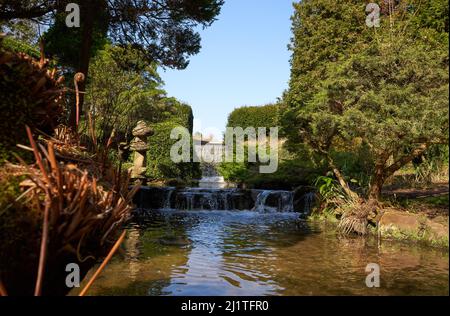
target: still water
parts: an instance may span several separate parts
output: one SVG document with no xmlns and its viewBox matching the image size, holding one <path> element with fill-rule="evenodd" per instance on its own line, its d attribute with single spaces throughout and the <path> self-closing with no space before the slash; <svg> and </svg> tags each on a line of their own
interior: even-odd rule
<svg viewBox="0 0 450 316">
<path fill-rule="evenodd" d="M 225 295 L 229 296 L 252 295 L 449 295 L 449 256 L 447 252 L 406 244 L 387 242 L 378 244 L 376 239 L 340 238 L 331 227 L 299 221 L 295 213 L 261 213 L 245 211 L 142 211 L 129 226 L 127 238 L 122 247 L 89 291 L 89 295 Z M 378 263 L 381 269 L 381 288 L 368 288 L 365 283 L 366 275 L 365 269 L 368 263 Z"/>
</svg>

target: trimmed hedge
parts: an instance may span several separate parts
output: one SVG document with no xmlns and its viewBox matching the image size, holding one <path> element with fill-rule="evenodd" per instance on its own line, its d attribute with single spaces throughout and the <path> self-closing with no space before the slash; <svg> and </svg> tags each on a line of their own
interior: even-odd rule
<svg viewBox="0 0 450 316">
<path fill-rule="evenodd" d="M 159 180 L 176 179 L 189 180 L 199 178 L 201 177 L 200 164 L 198 163 L 181 163 L 175 164 L 170 157 L 170 152 L 171 146 L 177 141 L 170 139 L 170 134 L 173 128 L 180 126 L 182 126 L 188 129 L 192 136 L 193 126 L 193 117 L 192 110 L 189 105 L 175 105 L 176 109 L 175 114 L 169 119 L 165 121 L 151 125 L 155 134 L 149 137 L 149 142 L 150 148 L 147 154 L 147 177 L 151 180 Z"/>
<path fill-rule="evenodd" d="M 241 127 L 244 129 L 248 127 L 252 127 L 256 128 L 261 127 L 265 127 L 269 128 L 278 126 L 278 118 L 279 104 L 270 104 L 263 106 L 251 106 L 241 107 L 236 109 L 229 115 L 228 120 L 227 127 Z"/>
</svg>

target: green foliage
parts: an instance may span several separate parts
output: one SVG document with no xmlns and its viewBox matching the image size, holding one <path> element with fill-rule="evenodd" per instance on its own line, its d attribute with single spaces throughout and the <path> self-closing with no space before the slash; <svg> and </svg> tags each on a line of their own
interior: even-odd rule
<svg viewBox="0 0 450 316">
<path fill-rule="evenodd" d="M 449 145 L 434 145 L 423 155 L 414 160 L 413 161 L 415 181 L 416 183 L 425 184 L 429 184 L 435 181 L 440 182 L 443 180 L 448 180 L 449 151 Z"/>
<path fill-rule="evenodd" d="M 8 36 L 9 37 L 4 38 L 2 43 L 5 48 L 10 51 L 15 52 L 21 52 L 29 55 L 35 58 L 39 58 L 40 57 L 40 53 L 38 48 L 25 42 L 16 39 L 12 37 Z"/>
<path fill-rule="evenodd" d="M 14 202 L 19 194 L 20 196 L 20 188 L 19 184 L 23 179 L 23 177 L 19 178 L 6 177 L 2 174 L 0 174 L 0 217 L 5 213 L 7 209 L 18 203 Z"/>
<path fill-rule="evenodd" d="M 158 74 L 156 65 L 143 62 L 141 54 L 137 50 L 108 45 L 93 59 L 86 98 L 86 104 L 92 115 L 98 138 L 103 141 L 111 135 L 113 128 L 119 141 L 131 141 L 131 131 L 139 120 L 144 120 L 150 123 L 160 122 L 174 114 L 173 104 L 177 101 L 166 97 L 166 93 L 162 87 L 163 83 Z"/>
<path fill-rule="evenodd" d="M 331 155 L 334 161 L 343 174 L 345 179 L 351 186 L 363 189 L 367 188 L 369 186 L 374 168 L 373 161 L 369 148 L 365 144 L 359 145 L 354 144 L 348 148 L 332 151 Z"/>
<path fill-rule="evenodd" d="M 271 174 L 260 174 L 257 169 L 253 171 L 249 177 L 244 181 L 250 188 L 260 189 L 289 190 L 293 190 L 297 187 L 302 186 L 309 186 L 317 176 L 321 170 L 312 168 L 309 164 L 302 160 L 296 159 L 291 160 L 281 160 L 277 171 Z"/>
<path fill-rule="evenodd" d="M 326 77 L 324 71 L 327 64 L 347 59 L 348 53 L 352 51 L 355 43 L 361 41 L 369 32 L 365 24 L 365 4 L 358 0 L 337 1 L 323 0 L 306 0 L 294 4 L 295 12 L 292 18 L 294 36 L 290 48 L 293 53 L 291 61 L 291 75 L 290 88 L 287 95 L 287 104 L 291 107 L 303 105 L 317 92 L 316 86 Z"/>
<path fill-rule="evenodd" d="M 278 113 L 279 105 L 275 104 L 271 104 L 263 106 L 255 106 L 241 107 L 236 109 L 229 115 L 228 120 L 227 127 L 242 127 L 244 130 L 248 127 L 253 127 L 256 129 L 259 127 L 264 127 L 269 128 L 278 126 Z"/>
<path fill-rule="evenodd" d="M 0 9 L 0 19 L 9 21 L 18 18 L 25 17 L 30 20 L 43 17 L 52 24 L 46 37 L 52 48 L 52 53 L 58 53 L 65 63 L 72 65 L 86 62 L 85 57 L 94 52 L 95 48 L 91 49 L 91 43 L 95 46 L 95 41 L 107 35 L 111 42 L 122 45 L 130 45 L 144 52 L 147 61 L 157 62 L 166 66 L 176 68 L 187 68 L 189 57 L 199 52 L 201 47 L 198 28 L 205 28 L 211 25 L 218 15 L 223 4 L 223 0 L 203 0 L 199 1 L 183 0 L 162 0 L 158 1 L 140 0 L 136 1 L 76 0 L 69 1 L 80 5 L 80 28 L 68 28 L 64 25 L 65 11 L 67 0 L 29 1 L 3 0 Z M 79 58 L 78 53 L 84 57 Z"/>
<path fill-rule="evenodd" d="M 27 278 L 36 277 L 32 271 L 36 270 L 37 255 L 39 248 L 39 242 L 41 238 L 42 212 L 32 208 L 21 200 L 17 198 L 23 193 L 20 187 L 19 183 L 24 180 L 23 176 L 18 177 L 0 170 L 0 241 L 0 252 L 2 255 L 2 259 L 9 258 L 6 260 L 0 260 L 0 275 L 4 283 L 9 282 L 8 291 L 11 296 L 13 289 L 10 279 L 12 279 L 7 277 L 8 273 L 12 269 L 29 272 L 27 276 L 21 276 L 14 279 L 15 285 L 23 280 Z M 23 266 L 26 269 L 20 270 Z"/>
<path fill-rule="evenodd" d="M 174 164 L 170 158 L 170 149 L 176 140 L 170 140 L 170 133 L 172 129 L 178 126 L 186 127 L 192 134 L 193 124 L 192 109 L 188 106 L 179 103 L 176 99 L 167 97 L 163 87 L 163 83 L 157 72 L 156 64 L 148 64 L 139 50 L 110 45 L 106 45 L 104 49 L 99 51 L 91 64 L 90 77 L 86 98 L 86 103 L 92 116 L 98 138 L 102 144 L 109 138 L 114 129 L 116 142 L 131 141 L 133 137 L 131 132 L 138 121 L 143 120 L 154 129 L 155 134 L 149 137 L 150 148 L 147 157 L 148 167 L 147 176 L 152 180 L 157 180 L 173 178 L 182 178 L 187 179 L 199 177 L 199 165 L 186 163 Z M 86 117 L 83 122 L 84 130 L 88 133 Z M 130 164 L 134 157 L 129 157 Z"/>
<path fill-rule="evenodd" d="M 318 0 L 305 0 L 295 5 L 296 10 L 293 20 L 294 37 L 291 48 L 293 52 L 290 88 L 285 97 L 287 110 L 282 119 L 283 131 L 290 143 L 306 142 L 318 153 L 330 156 L 338 151 L 345 152 L 357 138 L 362 142 L 351 150 L 358 151 L 363 145 L 368 153 L 361 159 L 371 159 L 371 188 L 378 188 L 387 178 L 432 144 L 448 142 L 448 33 L 439 26 L 432 26 L 417 21 L 415 16 L 428 16 L 414 0 L 410 11 L 400 6 L 393 16 L 394 23 L 390 25 L 388 16 L 382 16 L 381 27 L 375 30 L 368 28 L 365 23 L 364 2 L 353 0 L 340 1 Z M 439 14 L 439 23 L 448 24 L 443 14 Z"/>
<path fill-rule="evenodd" d="M 305 180 L 301 175 L 293 173 L 292 170 L 298 171 L 299 170 L 295 160 L 287 160 L 281 163 L 277 171 L 272 174 L 259 174 L 259 163 L 248 163 L 248 146 L 245 144 L 245 162 L 240 163 L 236 162 L 223 162 L 218 168 L 221 175 L 228 181 L 243 183 L 250 187 L 257 188 L 293 188 L 299 183 L 304 184 Z M 266 127 L 269 133 L 269 128 L 278 126 L 278 116 L 281 104 L 269 104 L 264 106 L 251 106 L 236 108 L 228 117 L 227 127 L 240 127 L 244 129 L 251 127 L 257 132 L 258 127 Z M 300 171 L 305 168 L 300 167 Z M 279 161 L 283 160 L 282 156 Z M 279 152 L 280 156 L 283 155 Z"/>
<path fill-rule="evenodd" d="M 248 178 L 251 172 L 248 168 L 248 163 L 228 162 L 224 162 L 220 164 L 217 168 L 221 176 L 223 176 L 225 180 L 233 182 L 242 183 L 249 179 Z"/>
<path fill-rule="evenodd" d="M 66 13 L 64 13 L 56 15 L 54 22 L 43 35 L 43 39 L 45 43 L 46 54 L 47 53 L 58 59 L 61 64 L 68 66 L 72 69 L 72 73 L 80 69 L 80 48 L 85 40 L 82 28 L 68 28 L 65 23 Z M 107 26 L 105 23 L 105 18 L 101 13 L 95 21 L 92 37 L 92 45 L 89 56 L 94 57 L 108 42 L 106 34 L 107 30 Z"/>
<path fill-rule="evenodd" d="M 337 183 L 335 179 L 329 176 L 318 176 L 314 182 L 314 184 L 317 188 L 317 192 L 321 195 L 322 198 L 326 200 L 330 200 L 335 198 L 339 198 L 343 199 L 345 197 L 342 192 L 342 190 L 339 185 L 339 183 Z"/>
<path fill-rule="evenodd" d="M 174 163 L 170 157 L 171 146 L 178 141 L 170 139 L 170 134 L 173 129 L 179 126 L 187 128 L 192 135 L 193 119 L 192 110 L 188 105 L 178 104 L 174 106 L 176 112 L 169 118 L 162 122 L 151 124 L 155 134 L 149 138 L 150 149 L 147 153 L 147 177 L 152 180 L 182 179 L 187 180 L 196 179 L 201 177 L 199 163 Z M 191 144 L 191 155 L 193 151 L 192 142 Z"/>
<path fill-rule="evenodd" d="M 420 10 L 417 15 L 413 19 L 413 23 L 422 28 L 431 28 L 435 30 L 439 33 L 448 33 L 449 29 L 449 9 L 448 2 L 443 0 L 423 0 L 419 3 L 420 7 Z"/>
<path fill-rule="evenodd" d="M 246 145 L 245 150 L 245 162 L 240 163 L 236 162 L 223 162 L 218 166 L 218 170 L 225 180 L 238 183 L 243 184 L 250 188 L 261 189 L 269 189 L 292 190 L 299 186 L 310 185 L 318 175 L 324 172 L 323 166 L 319 164 L 315 164 L 307 149 L 301 151 L 299 155 L 294 155 L 282 148 L 279 151 L 279 162 L 278 169 L 273 174 L 260 174 L 259 169 L 260 163 L 249 163 L 247 159 L 248 155 L 248 150 Z"/>
<path fill-rule="evenodd" d="M 8 21 L 0 21 L 0 33 L 5 33 L 9 37 L 14 38 L 15 42 L 19 43 L 23 46 L 33 47 L 37 46 L 38 39 L 39 33 L 38 25 L 36 21 L 31 21 L 23 19 L 15 19 Z M 21 51 L 31 55 L 28 51 L 20 50 Z M 38 48 L 36 52 L 39 52 Z"/>
</svg>

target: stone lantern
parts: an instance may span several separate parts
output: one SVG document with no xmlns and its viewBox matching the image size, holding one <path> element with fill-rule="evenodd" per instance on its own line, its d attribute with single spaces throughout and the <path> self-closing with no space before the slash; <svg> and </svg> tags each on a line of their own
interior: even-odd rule
<svg viewBox="0 0 450 316">
<path fill-rule="evenodd" d="M 150 127 L 148 127 L 144 121 L 139 121 L 134 129 L 133 129 L 132 133 L 134 137 L 130 144 L 130 148 L 134 153 L 134 157 L 133 166 L 131 169 L 131 179 L 145 179 L 146 167 L 146 153 L 149 149 L 148 141 L 147 138 L 155 133 L 153 131 Z"/>
</svg>

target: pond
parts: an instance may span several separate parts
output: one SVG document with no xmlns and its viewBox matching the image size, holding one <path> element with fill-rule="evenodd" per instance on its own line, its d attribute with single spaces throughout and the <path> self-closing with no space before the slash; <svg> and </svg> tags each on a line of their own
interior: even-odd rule
<svg viewBox="0 0 450 316">
<path fill-rule="evenodd" d="M 89 295 L 187 295 L 191 296 L 216 295 L 236 296 L 271 295 L 449 295 L 449 261 L 448 252 L 406 244 L 384 241 L 380 245 L 375 238 L 341 238 L 330 227 L 299 220 L 297 213 L 261 213 L 249 211 L 189 211 L 163 210 L 159 211 L 140 211 L 129 226 L 126 241 L 89 291 Z M 370 263 L 379 264 L 381 271 L 379 288 L 368 288 L 365 281 L 367 274 L 364 269 Z"/>
</svg>

